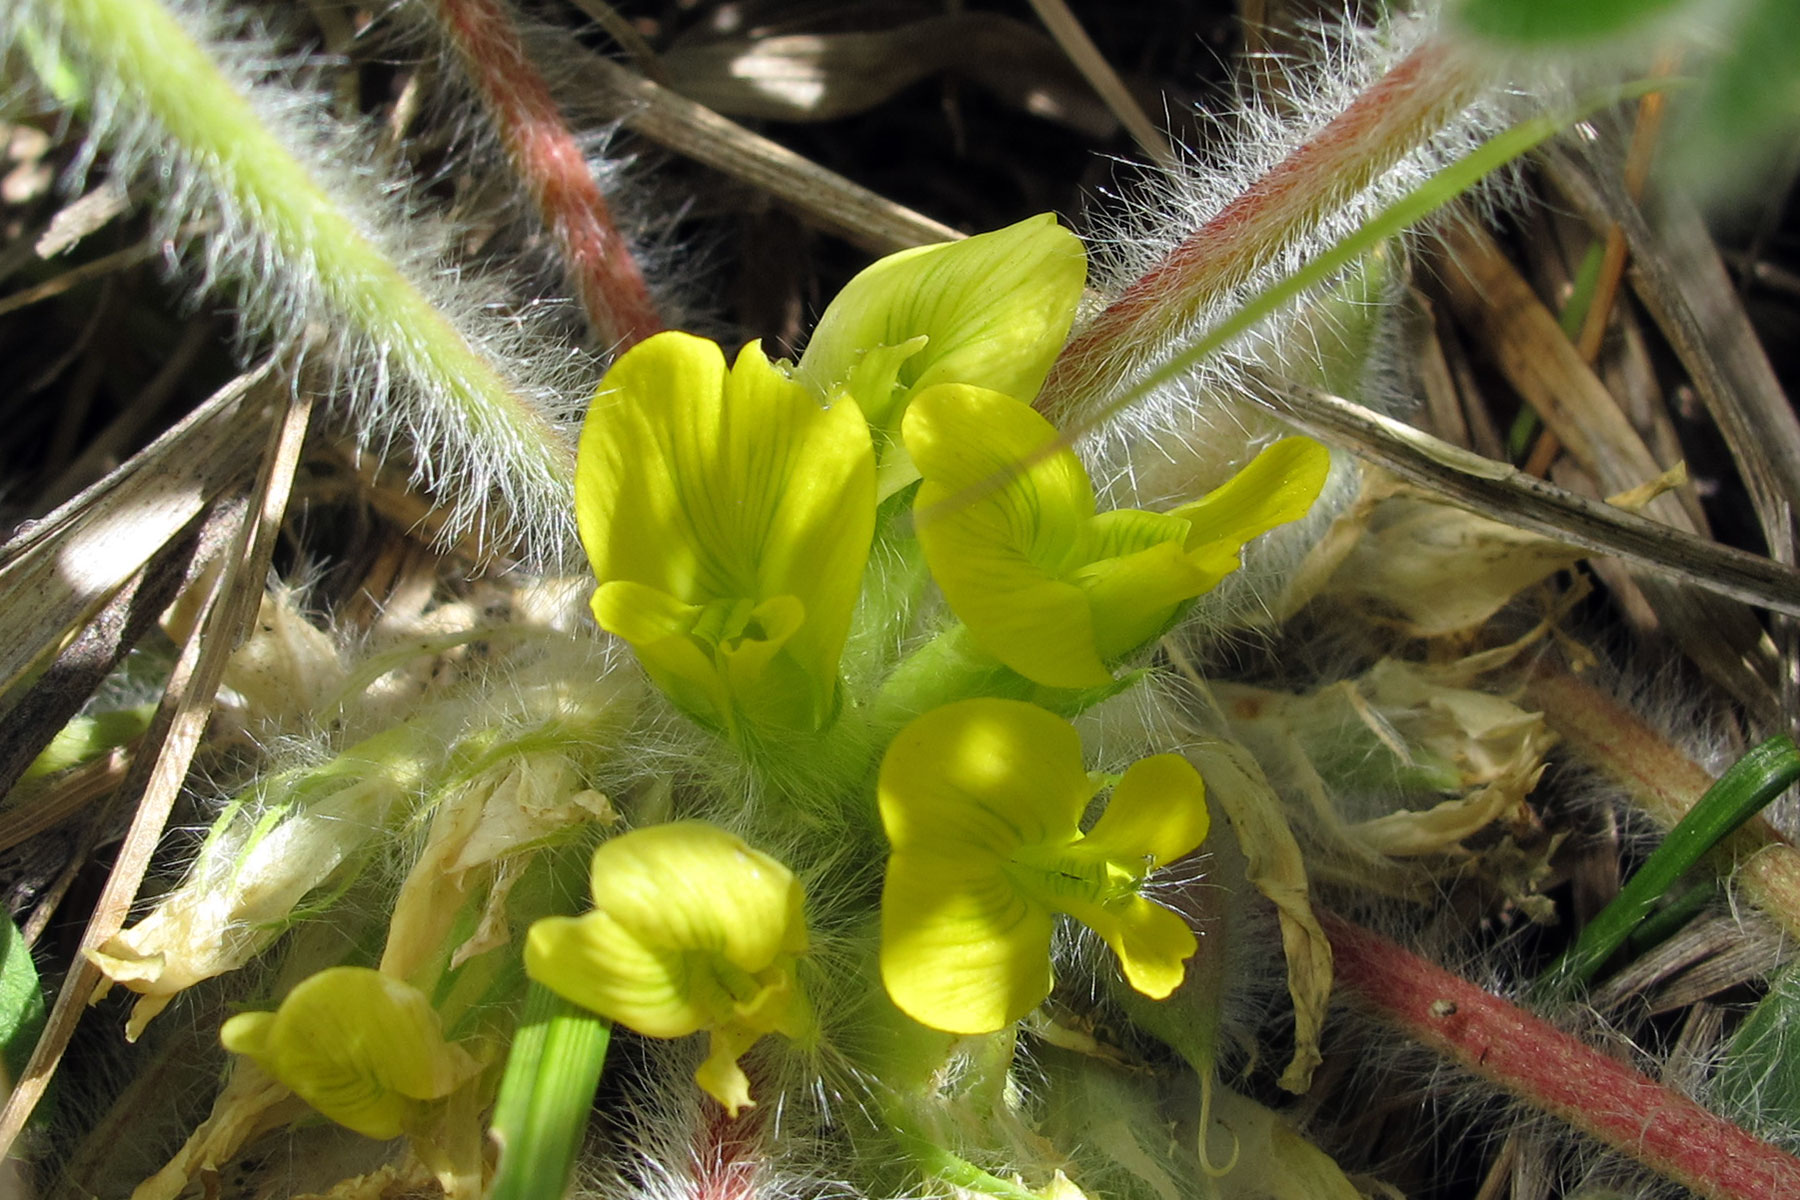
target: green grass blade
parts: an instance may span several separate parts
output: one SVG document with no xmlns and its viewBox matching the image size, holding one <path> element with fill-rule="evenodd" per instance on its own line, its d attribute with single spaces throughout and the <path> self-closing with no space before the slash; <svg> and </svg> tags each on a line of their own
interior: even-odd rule
<svg viewBox="0 0 1800 1200">
<path fill-rule="evenodd" d="M 1576 942 L 1541 978 L 1533 991 L 1543 1000 L 1565 995 L 1577 985 L 1588 982 L 1675 883 L 1707 853 L 1800 778 L 1800 749 L 1789 735 L 1777 735 L 1748 752 L 1729 768 L 1675 827 L 1614 898 L 1582 931 Z"/>
<path fill-rule="evenodd" d="M 492 1132 L 501 1149 L 489 1200 L 555 1200 L 568 1190 L 610 1041 L 611 1025 L 606 1019 L 573 1005 L 534 981 L 528 992 L 524 1012 L 510 1051 L 493 1117 Z"/>
</svg>

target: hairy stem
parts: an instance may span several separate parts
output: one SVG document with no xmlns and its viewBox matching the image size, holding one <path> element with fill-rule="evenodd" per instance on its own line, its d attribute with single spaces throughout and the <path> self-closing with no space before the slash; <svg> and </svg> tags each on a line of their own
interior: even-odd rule
<svg viewBox="0 0 1800 1200">
<path fill-rule="evenodd" d="M 197 172 L 234 220 L 265 246 L 264 269 L 317 296 L 327 311 L 319 316 L 362 337 L 386 360 L 377 375 L 396 370 L 416 399 L 415 424 L 461 446 L 463 454 L 505 458 L 493 473 L 508 484 L 515 500 L 547 508 L 572 494 L 572 449 L 549 419 L 520 394 L 495 361 L 471 343 L 261 115 L 196 38 L 158 0 L 67 0 L 53 10 L 67 48 L 136 111 L 152 118 L 168 138 L 169 148 Z M 271 287 L 268 277 L 240 281 L 248 288 Z M 487 501 L 473 496 L 462 501 L 478 512 Z"/>
<path fill-rule="evenodd" d="M 1475 97 L 1484 77 L 1466 57 L 1440 41 L 1429 41 L 1412 52 L 1317 133 L 1220 210 L 1128 288 L 1071 341 L 1056 364 L 1037 402 L 1046 412 L 1088 393 L 1142 346 L 1160 344 L 1302 238 L 1403 157 L 1420 146 Z"/>
<path fill-rule="evenodd" d="M 601 339 L 621 351 L 663 328 L 644 278 L 546 84 L 528 56 L 514 24 L 500 0 L 434 0 L 437 14 L 493 121 L 508 156 L 561 249 L 570 276 L 592 328 Z"/>
<path fill-rule="evenodd" d="M 1399 1027 L 1410 1037 L 1529 1104 L 1560 1119 L 1683 1186 L 1714 1200 L 1783 1200 L 1800 1194 L 1800 1162 L 1661 1084 L 1540 1019 L 1340 917 L 1321 911 L 1319 919 L 1331 940 L 1338 982 L 1360 1005 Z"/>
</svg>

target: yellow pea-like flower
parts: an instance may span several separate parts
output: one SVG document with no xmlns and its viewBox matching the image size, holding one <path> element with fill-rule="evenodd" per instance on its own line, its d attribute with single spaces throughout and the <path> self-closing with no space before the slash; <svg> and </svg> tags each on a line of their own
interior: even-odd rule
<svg viewBox="0 0 1800 1200">
<path fill-rule="evenodd" d="M 998 1031 L 1036 1007 L 1052 990 L 1050 951 L 1056 913 L 1066 913 L 1100 934 L 1116 954 L 1132 988 L 1159 1000 L 1178 987 L 1197 942 L 1184 919 L 1141 894 L 1149 872 L 1196 849 L 1209 829 L 1203 782 L 1193 766 L 1176 754 L 1138 760 L 1123 774 L 1094 827 L 1084 835 L 1077 824 L 1099 785 L 1084 769 L 1079 735 L 1068 722 L 1028 702 L 981 698 L 952 703 L 921 715 L 898 734 L 884 757 L 879 778 L 879 808 L 891 849 L 881 904 L 881 975 L 894 1004 L 923 1025 L 964 1035 Z"/>
<path fill-rule="evenodd" d="M 1086 258 L 1080 240 L 1051 214 L 1040 214 L 1007 227 L 960 241 L 913 248 L 882 258 L 852 279 L 827 307 L 808 342 L 798 368 L 799 378 L 825 395 L 847 389 L 877 429 L 893 425 L 913 393 L 938 383 L 967 382 L 1029 399 L 1036 394 L 1067 337 L 1086 281 Z"/>
<path fill-rule="evenodd" d="M 577 468 L 576 507 L 579 530 L 599 584 L 591 603 L 599 625 L 629 642 L 654 681 L 689 713 L 721 729 L 734 730 L 744 722 L 809 732 L 825 726 L 836 712 L 838 667 L 872 538 L 875 507 L 873 452 L 866 424 L 854 403 L 827 406 L 750 343 L 729 369 L 717 344 L 685 333 L 658 333 L 625 353 L 603 379 L 584 423 Z"/>
<path fill-rule="evenodd" d="M 908 451 L 925 478 L 915 501 L 918 537 L 934 578 L 954 611 L 981 648 L 1021 675 L 1046 687 L 1102 687 L 1113 678 L 1108 665 L 1163 633 L 1187 602 L 1210 590 L 1241 565 L 1242 547 L 1254 537 L 1305 514 L 1316 499 L 1329 469 L 1329 452 L 1317 442 L 1295 436 L 1269 446 L 1227 483 L 1196 502 L 1163 514 L 1125 508 L 1098 514 L 1086 469 L 1050 423 L 1027 404 L 994 390 L 946 383 L 915 396 L 902 423 Z"/>
<path fill-rule="evenodd" d="M 777 1032 L 800 1041 L 815 1028 L 811 1009 L 794 976 L 795 960 L 809 949 L 801 885 L 783 864 L 716 826 L 696 820 L 642 828 L 601 844 L 592 862 L 593 911 L 581 916 L 545 918 L 532 925 L 524 955 L 527 975 L 567 999 L 650 1037 L 675 1038 L 706 1030 L 711 1036 L 710 1054 L 695 1075 L 698 1083 L 734 1115 L 753 1102 L 738 1058 L 766 1033 Z"/>
<path fill-rule="evenodd" d="M 446 1042 L 439 1017 L 422 991 L 367 967 L 334 967 L 310 976 L 291 991 L 276 1012 L 241 1013 L 224 1022 L 220 1039 L 228 1050 L 245 1055 L 323 1115 L 356 1132 L 381 1140 L 396 1138 L 416 1123 L 424 1104 L 444 1098 L 481 1071 L 480 1063 L 460 1046 Z"/>
</svg>

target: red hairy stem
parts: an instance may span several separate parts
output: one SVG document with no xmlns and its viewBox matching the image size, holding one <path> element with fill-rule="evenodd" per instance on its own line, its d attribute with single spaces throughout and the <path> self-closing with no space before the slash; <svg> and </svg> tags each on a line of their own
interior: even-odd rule
<svg viewBox="0 0 1800 1200">
<path fill-rule="evenodd" d="M 611 212 L 546 84 L 530 60 L 502 0 L 434 0 L 440 20 L 484 102 L 513 166 L 525 183 L 544 222 L 561 247 L 569 274 L 593 330 L 620 351 L 663 328 L 640 269 L 614 223 Z"/>
<path fill-rule="evenodd" d="M 709 1100 L 697 1135 L 692 1164 L 695 1187 L 693 1200 L 754 1200 L 763 1189 L 762 1169 L 768 1160 L 767 1149 L 763 1143 L 761 1114 L 755 1108 L 735 1119 Z"/>
<path fill-rule="evenodd" d="M 1718 1200 L 1791 1200 L 1800 1195 L 1800 1162 L 1681 1095 L 1504 1000 L 1449 973 L 1376 934 L 1322 910 L 1317 914 L 1332 944 L 1337 979 L 1358 1004 L 1400 1027 L 1408 1036 L 1535 1107 L 1553 1115 L 1698 1194 Z"/>
<path fill-rule="evenodd" d="M 1427 139 L 1472 101 L 1483 81 L 1468 57 L 1435 39 L 1422 44 L 1355 99 L 1347 108 L 1182 241 L 1089 323 L 1063 350 L 1037 401 L 1047 411 L 1089 392 L 1108 367 L 1148 346 L 1161 345 L 1227 291 L 1250 277 Z"/>
</svg>

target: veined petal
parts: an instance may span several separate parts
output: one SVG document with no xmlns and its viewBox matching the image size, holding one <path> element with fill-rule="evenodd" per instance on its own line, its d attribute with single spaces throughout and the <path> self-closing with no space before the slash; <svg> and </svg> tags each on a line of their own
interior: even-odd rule
<svg viewBox="0 0 1800 1200">
<path fill-rule="evenodd" d="M 319 972 L 295 986 L 275 1013 L 246 1013 L 229 1019 L 220 1031 L 226 1049 L 246 1055 L 326 1117 L 363 1135 L 383 1140 L 400 1136 L 418 1102 L 442 1098 L 479 1072 L 479 1064 L 462 1048 L 445 1042 L 439 1016 L 419 989 L 366 968 L 338 967 Z"/>
<path fill-rule="evenodd" d="M 1071 914 L 1101 935 L 1119 959 L 1128 983 L 1138 992 L 1153 999 L 1164 999 L 1179 987 L 1185 975 L 1185 963 L 1199 947 L 1195 935 L 1181 916 L 1138 895 L 1100 907 L 1096 906 Z"/>
<path fill-rule="evenodd" d="M 881 972 L 884 985 L 897 1007 L 926 1026 L 954 1033 L 973 1034 L 997 1031 L 1031 1011 L 1048 995 L 1052 985 L 1049 954 L 1053 925 L 1052 912 L 1027 899 L 1011 885 L 997 864 L 947 859 L 924 851 L 917 853 L 896 852 L 889 862 L 882 898 Z"/>
<path fill-rule="evenodd" d="M 802 889 L 786 866 L 706 822 L 687 821 L 647 827 L 605 842 L 595 852 L 590 871 L 596 910 L 582 916 L 547 918 L 533 924 L 525 950 L 526 974 L 570 1000 L 649 1036 L 676 1037 L 742 1019 L 744 1011 L 756 1011 L 771 1030 L 789 1017 L 775 1011 L 770 987 L 781 979 L 762 976 L 807 948 Z M 782 994 L 790 1004 L 805 1003 L 790 983 Z"/>
<path fill-rule="evenodd" d="M 1118 658 L 1162 633 L 1181 605 L 1217 583 L 1217 577 L 1196 567 L 1191 557 L 1182 550 L 1179 540 L 1170 540 L 1121 557 L 1102 558 L 1074 572 L 1074 580 L 1081 588 L 1088 605 L 1096 651 L 1104 661 Z"/>
<path fill-rule="evenodd" d="M 795 982 L 792 959 L 807 950 L 802 888 L 784 865 L 705 821 L 686 821 L 643 828 L 600 845 L 590 869 L 596 909 L 580 918 L 546 918 L 531 926 L 524 957 L 527 975 L 566 998 L 651 1037 L 678 1037 L 705 1029 L 712 1033 L 711 1051 L 695 1079 L 734 1115 L 750 1101 L 748 1081 L 735 1060 L 766 1032 L 804 1038 L 813 1030 L 812 1010 Z"/>
<path fill-rule="evenodd" d="M 683 709 L 724 725 L 729 720 L 731 694 L 706 644 L 691 635 L 707 606 L 684 603 L 660 589 L 630 580 L 614 580 L 600 584 L 590 603 L 599 626 L 630 643 L 652 680 Z"/>
<path fill-rule="evenodd" d="M 527 975 L 572 1003 L 601 1014 L 647 1036 L 673 1038 L 697 1032 L 718 1019 L 729 1000 L 706 973 L 694 971 L 693 955 L 679 950 L 650 946 L 604 912 L 591 912 L 579 917 L 548 917 L 532 923 L 523 955 Z"/>
<path fill-rule="evenodd" d="M 1237 567 L 1240 548 L 1255 536 L 1304 516 L 1316 500 L 1330 469 L 1330 453 L 1323 445 L 1306 437 L 1285 438 L 1267 447 L 1232 478 L 1200 500 L 1173 510 L 1169 515 L 1187 520 L 1190 528 L 1183 547 L 1213 567 L 1218 556 L 1228 556 L 1230 564 L 1219 576 Z"/>
<path fill-rule="evenodd" d="M 872 537 L 875 505 L 873 449 L 861 413 L 847 402 L 828 409 L 750 344 L 727 372 L 720 348 L 705 339 L 670 332 L 647 339 L 621 357 L 602 382 L 584 426 L 577 470 L 577 522 L 602 590 L 627 582 L 663 595 L 654 607 L 634 615 L 632 601 L 645 601 L 650 593 L 596 597 L 595 611 L 604 626 L 642 647 L 632 633 L 669 633 L 696 608 L 708 613 L 719 603 L 770 616 L 769 603 L 787 597 L 797 606 L 781 610 L 786 635 L 776 638 L 765 628 L 729 631 L 735 664 L 729 670 L 716 659 L 720 643 L 694 633 L 697 656 L 664 648 L 653 671 L 678 700 L 729 691 L 730 708 L 700 714 L 729 725 L 735 713 L 816 729 L 835 709 L 836 673 Z"/>
<path fill-rule="evenodd" d="M 1067 843 L 1077 837 L 1077 823 L 1095 788 L 1084 770 L 1079 736 L 1068 722 L 1030 703 L 978 697 L 933 709 L 912 721 L 895 736 L 883 760 L 878 781 L 878 801 L 884 827 L 895 853 L 925 852 L 947 862 L 1002 863 L 1021 846 Z"/>
<path fill-rule="evenodd" d="M 576 516 L 584 547 L 601 584 L 625 579 L 653 587 L 685 603 L 702 604 L 718 596 L 747 595 L 751 579 L 738 547 L 700 536 L 698 527 L 706 520 L 704 504 L 696 510 L 687 489 L 704 488 L 715 475 L 717 433 L 722 420 L 725 360 L 717 344 L 681 333 L 663 333 L 647 340 L 619 358 L 601 382 L 584 422 L 577 464 Z"/>
<path fill-rule="evenodd" d="M 603 843 L 594 853 L 591 876 L 595 905 L 646 943 L 676 949 L 715 952 L 740 970 L 753 974 L 767 969 L 780 955 L 805 952 L 802 887 L 785 865 L 722 829 L 703 821 L 683 821 L 646 827 Z"/>
<path fill-rule="evenodd" d="M 963 385 L 942 385 L 918 393 L 902 421 L 906 447 L 925 478 L 915 502 L 918 538 L 934 576 L 951 607 L 983 649 L 1020 674 L 1049 686 L 1078 688 L 1104 685 L 1111 678 L 1098 653 L 1086 597 L 1064 574 L 1082 561 L 1086 524 L 1094 515 L 1094 497 L 1084 468 L 1071 450 L 1058 446 L 1056 429 L 1027 405 L 1001 393 Z"/>
<path fill-rule="evenodd" d="M 873 425 L 888 425 L 907 402 L 908 393 L 946 382 L 970 383 L 1026 399 L 1035 395 L 1068 334 L 1085 282 L 1085 255 L 1079 240 L 1047 213 L 963 241 L 916 248 L 883 258 L 856 276 L 826 308 L 801 358 L 799 376 L 821 394 L 829 395 L 850 380 L 866 354 L 927 337 L 924 348 L 905 357 L 898 370 L 896 387 L 859 400 Z"/>
<path fill-rule="evenodd" d="M 1203 780 L 1191 763 L 1177 754 L 1164 754 L 1141 759 L 1131 765 L 1114 788 L 1104 812 L 1083 840 L 1084 845 L 1104 852 L 1117 860 L 1144 860 L 1153 869 L 1188 854 L 1204 841 L 1210 825 Z"/>
</svg>

